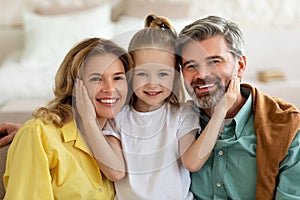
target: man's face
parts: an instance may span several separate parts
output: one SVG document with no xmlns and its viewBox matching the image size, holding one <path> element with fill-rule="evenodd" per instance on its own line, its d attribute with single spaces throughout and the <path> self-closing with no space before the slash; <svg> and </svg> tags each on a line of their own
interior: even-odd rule
<svg viewBox="0 0 300 200">
<path fill-rule="evenodd" d="M 201 41 L 196 41 L 190 42 L 184 45 L 182 52 L 182 71 L 185 81 L 185 85 L 188 92 L 191 97 L 198 106 L 203 109 L 210 108 L 214 107 L 221 98 L 225 92 L 227 88 L 229 83 L 233 76 L 237 75 L 239 68 L 239 63 L 234 57 L 230 50 L 227 46 L 225 40 L 222 36 L 215 36 L 208 39 Z"/>
</svg>

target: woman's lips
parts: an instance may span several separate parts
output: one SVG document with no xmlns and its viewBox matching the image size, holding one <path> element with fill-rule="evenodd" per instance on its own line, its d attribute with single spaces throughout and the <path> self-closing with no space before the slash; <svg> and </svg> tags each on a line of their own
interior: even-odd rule
<svg viewBox="0 0 300 200">
<path fill-rule="evenodd" d="M 97 101 L 103 104 L 108 105 L 112 105 L 116 104 L 116 102 L 120 99 L 116 98 L 99 98 L 101 99 L 97 99 Z"/>
</svg>

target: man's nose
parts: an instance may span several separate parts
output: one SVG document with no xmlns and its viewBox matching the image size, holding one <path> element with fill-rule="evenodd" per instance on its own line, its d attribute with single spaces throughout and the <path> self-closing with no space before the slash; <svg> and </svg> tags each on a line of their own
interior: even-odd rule
<svg viewBox="0 0 300 200">
<path fill-rule="evenodd" d="M 207 76 L 207 73 L 208 75 L 210 71 L 207 66 L 202 66 L 204 65 L 200 66 L 199 66 L 195 68 L 195 72 L 194 76 L 200 79 L 205 79 L 203 78 Z"/>
</svg>

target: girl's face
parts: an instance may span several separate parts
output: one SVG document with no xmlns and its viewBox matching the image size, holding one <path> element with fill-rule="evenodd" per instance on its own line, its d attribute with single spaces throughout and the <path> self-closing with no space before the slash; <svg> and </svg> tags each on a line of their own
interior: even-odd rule
<svg viewBox="0 0 300 200">
<path fill-rule="evenodd" d="M 137 100 L 134 106 L 135 109 L 142 112 L 145 112 L 157 109 L 163 104 L 165 99 L 171 94 L 173 88 L 173 84 L 175 72 L 174 66 L 175 64 L 175 58 L 173 53 L 172 53 L 157 49 L 145 49 L 134 52 L 133 58 L 135 63 L 133 78 L 133 90 L 137 97 Z"/>
<path fill-rule="evenodd" d="M 125 73 L 124 65 L 121 61 L 116 55 L 110 53 L 103 55 L 97 55 L 93 56 L 86 61 L 83 76 L 83 80 L 88 92 L 88 94 L 94 105 L 96 112 L 98 118 L 113 118 L 122 108 L 126 100 L 128 89 Z"/>
</svg>

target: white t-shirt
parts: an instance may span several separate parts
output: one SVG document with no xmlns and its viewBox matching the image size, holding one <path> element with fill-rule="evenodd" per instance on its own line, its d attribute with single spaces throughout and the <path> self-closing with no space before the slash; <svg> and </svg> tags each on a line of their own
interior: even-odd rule
<svg viewBox="0 0 300 200">
<path fill-rule="evenodd" d="M 115 182 L 116 196 L 116 200 L 139 200 L 148 199 L 171 200 L 193 199 L 192 193 L 189 192 L 190 182 L 189 171 L 185 169 L 180 160 L 179 145 L 179 139 L 186 134 L 193 130 L 197 132 L 200 128 L 199 123 L 199 116 L 190 104 L 185 104 L 180 107 L 176 107 L 169 104 L 164 104 L 161 108 L 150 112 L 137 112 L 134 108 L 127 105 L 122 110 L 117 116 L 115 120 L 118 132 L 113 131 L 114 129 L 109 127 L 103 133 L 107 135 L 113 135 L 121 140 L 125 160 L 127 167 L 126 177 L 119 181 Z"/>
</svg>

